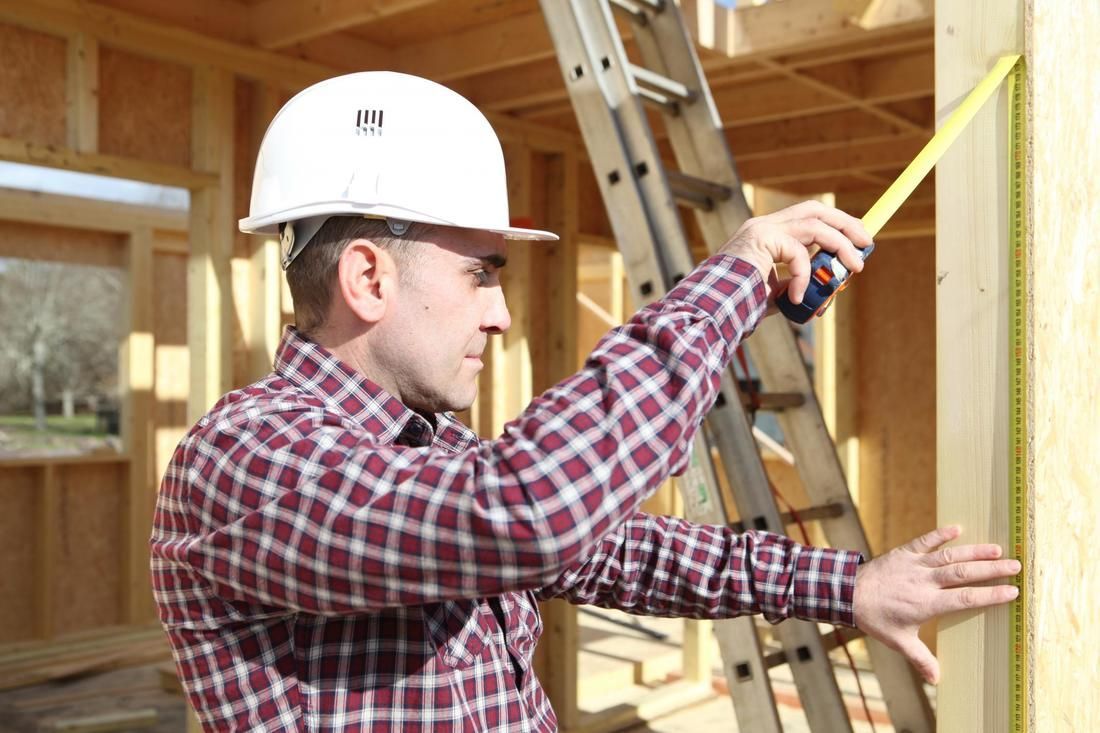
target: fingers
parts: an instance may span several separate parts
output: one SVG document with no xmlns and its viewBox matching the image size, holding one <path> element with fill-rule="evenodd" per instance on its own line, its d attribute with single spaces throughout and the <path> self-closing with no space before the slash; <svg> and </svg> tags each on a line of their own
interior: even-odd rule
<svg viewBox="0 0 1100 733">
<path fill-rule="evenodd" d="M 801 303 L 809 284 L 810 272 L 810 259 L 807 250 L 797 238 L 787 235 L 783 235 L 777 238 L 780 246 L 779 255 L 779 261 L 786 264 L 790 276 L 786 291 L 792 302 L 796 304 Z"/>
<path fill-rule="evenodd" d="M 936 580 L 944 587 L 952 587 L 972 584 L 1011 577 L 1019 573 L 1021 568 L 1020 563 L 1012 558 L 1007 560 L 960 562 L 939 568 L 933 573 Z"/>
<path fill-rule="evenodd" d="M 1002 554 L 1002 549 L 999 545 L 991 544 L 973 544 L 948 547 L 924 555 L 924 563 L 931 567 L 939 567 L 956 563 L 963 563 L 984 560 L 995 560 L 1000 558 Z"/>
<path fill-rule="evenodd" d="M 937 548 L 946 543 L 957 538 L 961 532 L 961 528 L 952 524 L 951 526 L 941 527 L 931 531 L 913 540 L 906 545 L 904 548 L 917 553 L 928 553 L 933 551 Z"/>
<path fill-rule="evenodd" d="M 1018 596 L 1018 590 L 1015 586 L 1007 585 L 970 587 L 948 589 L 939 594 L 940 608 L 936 615 L 958 611 L 978 609 L 1010 602 Z"/>
<path fill-rule="evenodd" d="M 785 225 L 789 234 L 805 246 L 817 244 L 823 249 L 837 254 L 841 262 L 849 271 L 856 272 L 862 271 L 864 264 L 862 257 L 851 240 L 840 231 L 822 219 L 811 218 L 787 221 Z"/>
<path fill-rule="evenodd" d="M 939 683 L 940 671 L 938 661 L 926 645 L 915 635 L 904 639 L 899 644 L 898 650 L 904 655 L 917 670 L 924 680 L 932 684 Z"/>
<path fill-rule="evenodd" d="M 872 238 L 861 220 L 841 210 L 814 200 L 807 200 L 767 215 L 762 218 L 772 218 L 783 221 L 811 218 L 821 220 L 833 228 L 841 232 L 858 247 L 862 248 L 868 246 L 872 243 Z"/>
</svg>

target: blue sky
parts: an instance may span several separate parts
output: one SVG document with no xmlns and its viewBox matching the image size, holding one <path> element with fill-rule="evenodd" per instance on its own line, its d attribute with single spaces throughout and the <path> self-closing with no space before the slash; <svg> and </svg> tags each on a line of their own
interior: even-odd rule
<svg viewBox="0 0 1100 733">
<path fill-rule="evenodd" d="M 189 192 L 183 188 L 155 185 L 103 176 L 0 161 L 0 187 L 12 188 L 96 199 L 124 203 L 147 205 L 185 211 L 189 208 Z"/>
</svg>

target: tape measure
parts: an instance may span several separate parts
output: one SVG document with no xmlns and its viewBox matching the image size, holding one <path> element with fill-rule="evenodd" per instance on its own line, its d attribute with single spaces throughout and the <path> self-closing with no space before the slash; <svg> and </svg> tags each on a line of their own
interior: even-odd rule
<svg viewBox="0 0 1100 733">
<path fill-rule="evenodd" d="M 1009 181 L 1010 280 L 1009 285 L 1009 402 L 1010 426 L 1009 432 L 1010 488 L 1009 547 L 1024 569 L 1014 580 L 1020 594 L 1010 606 L 1010 721 L 1013 733 L 1025 733 L 1028 729 L 1028 695 L 1027 580 L 1028 461 L 1027 426 L 1028 403 L 1027 374 L 1028 342 L 1026 301 L 1028 281 L 1027 262 L 1026 149 L 1026 70 L 1022 58 L 1013 65 L 1008 81 Z"/>
</svg>

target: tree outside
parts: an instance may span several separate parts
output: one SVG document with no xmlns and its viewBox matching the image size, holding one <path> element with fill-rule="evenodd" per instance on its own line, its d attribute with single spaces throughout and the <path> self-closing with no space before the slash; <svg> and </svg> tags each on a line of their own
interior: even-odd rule
<svg viewBox="0 0 1100 733">
<path fill-rule="evenodd" d="M 118 357 L 123 315 L 123 272 L 115 268 L 0 258 L 0 457 L 18 455 L 72 455 L 118 449 Z"/>
</svg>

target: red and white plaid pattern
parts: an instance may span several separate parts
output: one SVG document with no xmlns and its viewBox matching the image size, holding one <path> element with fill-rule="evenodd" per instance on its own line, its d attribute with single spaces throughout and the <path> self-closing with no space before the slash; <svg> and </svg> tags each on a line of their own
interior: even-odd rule
<svg viewBox="0 0 1100 733">
<path fill-rule="evenodd" d="M 155 598 L 185 688 L 206 729 L 217 731 L 553 731 L 557 720 L 530 666 L 541 628 L 537 600 L 557 597 L 645 614 L 715 618 L 759 612 L 774 622 L 792 616 L 851 625 L 856 553 L 803 547 L 784 537 L 756 532 L 738 535 L 724 528 L 638 513 L 638 506 L 664 478 L 685 468 L 691 439 L 716 395 L 720 375 L 738 342 L 755 326 L 765 306 L 762 282 L 752 265 L 727 255 L 709 259 L 665 297 L 604 338 L 581 371 L 537 398 L 496 440 L 482 442 L 449 414 L 435 415 L 433 425 L 292 329 L 287 329 L 272 376 L 222 398 L 179 444 L 162 483 L 151 546 Z"/>
</svg>

